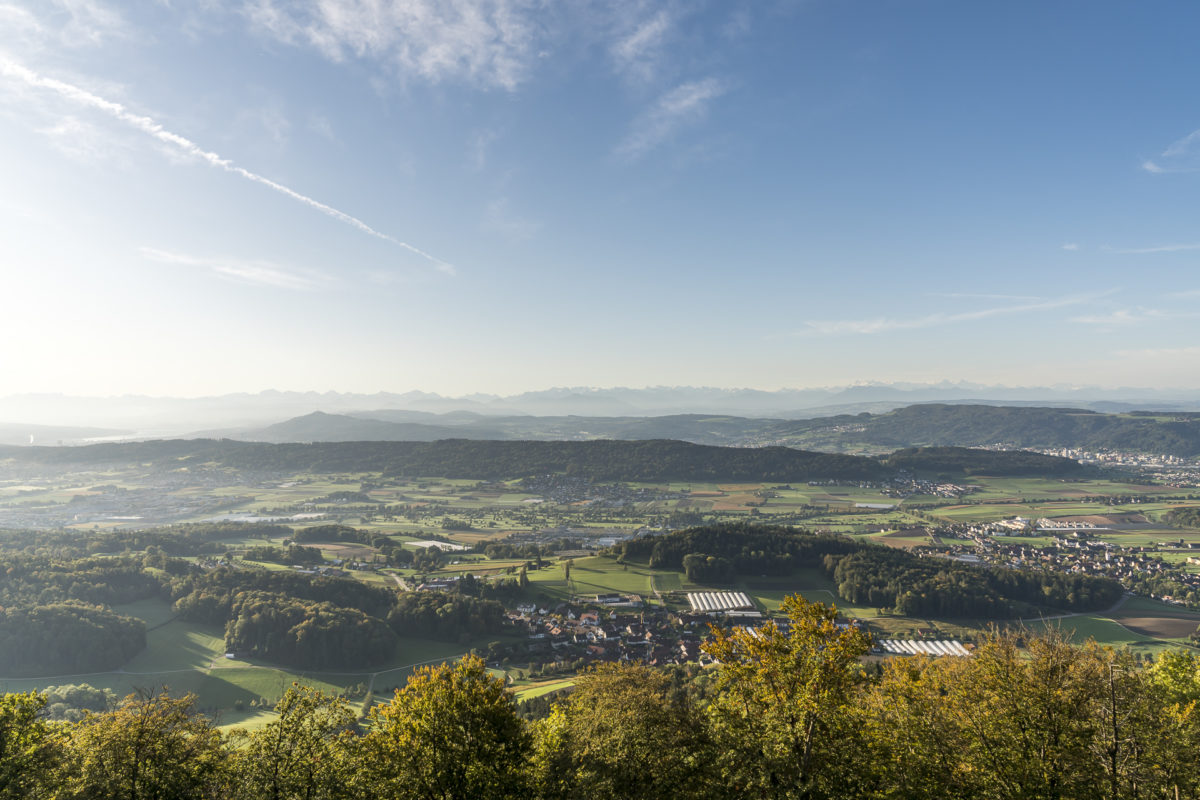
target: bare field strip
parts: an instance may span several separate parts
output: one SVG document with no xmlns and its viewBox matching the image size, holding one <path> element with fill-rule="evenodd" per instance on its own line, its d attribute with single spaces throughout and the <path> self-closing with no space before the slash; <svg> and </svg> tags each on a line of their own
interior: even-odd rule
<svg viewBox="0 0 1200 800">
<path fill-rule="evenodd" d="M 1114 615 L 1113 620 L 1133 632 L 1145 636 L 1164 639 L 1183 639 L 1195 632 L 1200 624 L 1200 617 L 1162 617 L 1124 616 Z"/>
</svg>

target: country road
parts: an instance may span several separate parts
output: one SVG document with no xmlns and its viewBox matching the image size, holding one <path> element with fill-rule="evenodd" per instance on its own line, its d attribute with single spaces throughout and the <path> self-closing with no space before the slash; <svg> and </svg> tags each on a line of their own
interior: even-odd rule
<svg viewBox="0 0 1200 800">
<path fill-rule="evenodd" d="M 1050 616 L 1045 616 L 1034 618 L 1021 618 L 1016 621 L 1020 623 L 1048 621 L 1064 619 L 1086 615 L 1109 615 L 1119 610 L 1129 598 L 1136 596 L 1132 593 L 1126 592 L 1122 596 L 1113 606 L 1105 610 L 1088 612 L 1074 612 L 1065 614 Z"/>
</svg>

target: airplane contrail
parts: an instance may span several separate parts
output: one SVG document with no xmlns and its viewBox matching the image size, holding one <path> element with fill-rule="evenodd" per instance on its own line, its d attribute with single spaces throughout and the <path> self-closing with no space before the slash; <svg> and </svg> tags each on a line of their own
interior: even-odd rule
<svg viewBox="0 0 1200 800">
<path fill-rule="evenodd" d="M 272 180 L 241 167 L 213 152 L 205 150 L 187 138 L 167 130 L 152 118 L 130 112 L 121 104 L 105 99 L 74 85 L 42 75 L 20 64 L 0 57 L 0 74 L 20 80 L 33 87 L 52 91 L 80 105 L 102 111 L 130 126 L 208 164 L 262 185 L 372 236 L 392 243 L 433 263 L 438 270 L 452 276 L 457 272 L 452 265 L 414 246 L 373 228 L 357 218 Z"/>
</svg>

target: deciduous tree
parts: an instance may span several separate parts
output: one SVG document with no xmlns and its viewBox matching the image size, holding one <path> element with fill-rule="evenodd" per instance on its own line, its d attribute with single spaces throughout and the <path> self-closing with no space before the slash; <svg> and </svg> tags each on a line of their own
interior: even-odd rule
<svg viewBox="0 0 1200 800">
<path fill-rule="evenodd" d="M 794 595 L 785 598 L 781 606 L 789 621 L 787 631 L 770 622 L 756 629 L 714 630 L 714 638 L 702 648 L 720 663 L 716 697 L 710 707 L 714 731 L 722 755 L 723 785 L 728 797 L 783 798 L 852 796 L 859 772 L 853 768 L 854 732 L 847 724 L 846 707 L 865 678 L 858 659 L 870 649 L 870 636 L 856 627 L 837 624 L 837 610 Z"/>
<path fill-rule="evenodd" d="M 354 797 L 350 785 L 354 767 L 352 727 L 356 718 L 344 699 L 327 695 L 316 689 L 292 684 L 276 706 L 278 718 L 252 733 L 235 733 L 233 743 L 238 746 L 233 758 L 233 768 L 237 778 L 233 796 L 247 800 L 332 800 Z"/>
<path fill-rule="evenodd" d="M 527 788 L 526 765 L 530 741 L 503 681 L 490 676 L 481 658 L 466 655 L 460 662 L 418 669 L 388 705 L 371 710 L 369 728 L 361 743 L 365 783 L 382 797 L 410 800 L 495 800 L 520 796 Z"/>
<path fill-rule="evenodd" d="M 156 695 L 145 692 L 127 696 L 116 710 L 98 714 L 90 713 L 73 728 L 68 750 L 70 775 L 66 785 L 70 797 L 82 800 L 197 800 L 220 797 L 224 790 L 226 752 L 221 735 L 205 717 L 195 712 L 193 695 L 175 699 L 164 691 Z"/>
<path fill-rule="evenodd" d="M 549 718 L 538 725 L 535 748 L 534 773 L 540 796 L 548 800 L 655 800 L 659 798 L 701 798 L 719 796 L 711 763 L 712 754 L 703 719 L 684 696 L 672 696 L 670 680 L 664 673 L 643 666 L 606 664 L 580 677 L 568 701 L 557 705 Z"/>
<path fill-rule="evenodd" d="M 55 782 L 55 771 L 61 755 L 58 730 L 41 717 L 46 697 L 32 693 L 0 695 L 0 800 L 16 800 L 49 795 L 49 789 Z"/>
</svg>

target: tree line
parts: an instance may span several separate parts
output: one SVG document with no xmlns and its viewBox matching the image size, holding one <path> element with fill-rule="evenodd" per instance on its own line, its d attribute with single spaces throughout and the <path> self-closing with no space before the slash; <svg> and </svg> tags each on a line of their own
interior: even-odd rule
<svg viewBox="0 0 1200 800">
<path fill-rule="evenodd" d="M 11 693 L 0 698 L 0 798 L 236 800 L 264 798 L 398 800 L 489 800 L 522 796 L 534 800 L 828 800 L 850 798 L 869 800 L 1121 800 L 1200 797 L 1200 660 L 1191 652 L 1172 651 L 1146 667 L 1126 651 L 1070 643 L 1059 634 L 990 633 L 967 658 L 898 658 L 867 666 L 868 634 L 839 624 L 832 609 L 790 596 L 783 602 L 789 625 L 716 631 L 706 647 L 715 667 L 686 675 L 626 664 L 607 664 L 581 675 L 574 690 L 536 721 L 522 720 L 512 694 L 477 657 L 419 670 L 389 700 L 358 716 L 344 700 L 296 685 L 282 696 L 275 717 L 262 728 L 223 735 L 195 709 L 193 699 L 146 692 L 130 696 L 114 709 L 87 713 L 76 722 L 53 722 L 44 715 L 45 696 Z"/>
<path fill-rule="evenodd" d="M 168 556 L 175 557 L 218 554 L 228 549 L 222 540 L 233 538 L 287 538 L 294 534 L 289 526 L 275 524 L 218 522 L 214 523 L 186 523 L 148 529 L 91 531 L 84 535 L 75 530 L 56 531 L 38 530 L 0 530 L 0 545 L 8 554 L 20 551 L 23 555 L 50 557 L 61 559 L 78 559 L 101 553 L 134 553 L 156 548 Z"/>
</svg>

